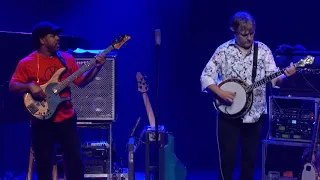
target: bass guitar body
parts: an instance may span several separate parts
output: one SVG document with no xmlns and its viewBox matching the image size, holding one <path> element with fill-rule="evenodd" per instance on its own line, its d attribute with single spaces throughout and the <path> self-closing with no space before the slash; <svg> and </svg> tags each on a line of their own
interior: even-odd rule
<svg viewBox="0 0 320 180">
<path fill-rule="evenodd" d="M 38 119 L 42 120 L 46 120 L 51 118 L 54 115 L 57 108 L 60 103 L 67 100 L 70 100 L 70 98 L 61 98 L 59 94 L 54 92 L 57 91 L 53 88 L 59 83 L 58 81 L 61 75 L 65 70 L 65 68 L 60 68 L 60 69 L 56 71 L 56 72 L 47 83 L 40 86 L 46 95 L 46 99 L 42 101 L 38 101 L 34 99 L 30 93 L 28 93 L 24 94 L 23 101 L 24 99 L 24 104 L 29 113 Z"/>
<path fill-rule="evenodd" d="M 216 95 L 216 97 L 213 103 L 216 110 L 223 114 L 224 116 L 232 119 L 239 118 L 243 117 L 251 108 L 253 103 L 253 93 L 252 91 L 248 92 L 245 90 L 248 88 L 248 84 L 245 82 L 239 79 L 233 78 L 225 80 L 218 85 L 219 88 L 225 91 L 236 92 L 235 97 L 232 103 L 225 102 L 218 97 Z"/>
</svg>

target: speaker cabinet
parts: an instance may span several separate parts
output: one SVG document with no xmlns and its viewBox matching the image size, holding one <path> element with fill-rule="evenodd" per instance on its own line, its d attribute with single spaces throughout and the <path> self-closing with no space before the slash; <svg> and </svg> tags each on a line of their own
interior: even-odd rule
<svg viewBox="0 0 320 180">
<path fill-rule="evenodd" d="M 72 102 L 78 116 L 78 120 L 83 121 L 115 121 L 115 70 L 116 64 L 115 62 L 116 58 L 116 54 L 109 53 L 106 59 L 107 59 L 104 65 L 93 81 L 83 88 L 81 88 L 73 84 L 70 86 L 72 91 Z M 79 67 L 80 67 L 86 64 L 95 57 L 94 56 L 88 57 L 74 56 Z"/>
</svg>

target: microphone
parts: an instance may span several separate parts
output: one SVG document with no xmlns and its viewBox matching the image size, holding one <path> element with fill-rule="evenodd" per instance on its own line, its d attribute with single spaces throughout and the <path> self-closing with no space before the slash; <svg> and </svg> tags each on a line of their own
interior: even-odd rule
<svg viewBox="0 0 320 180">
<path fill-rule="evenodd" d="M 156 29 L 155 32 L 155 39 L 156 45 L 159 45 L 160 47 L 161 41 L 161 30 L 160 29 Z"/>
</svg>

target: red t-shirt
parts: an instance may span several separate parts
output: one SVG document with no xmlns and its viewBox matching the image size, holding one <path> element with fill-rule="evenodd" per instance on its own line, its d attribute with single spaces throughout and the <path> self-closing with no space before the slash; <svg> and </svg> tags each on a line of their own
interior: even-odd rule
<svg viewBox="0 0 320 180">
<path fill-rule="evenodd" d="M 60 60 L 56 57 L 52 57 L 48 58 L 42 56 L 36 51 L 19 61 L 15 71 L 10 82 L 11 85 L 13 82 L 28 83 L 33 82 L 39 85 L 45 84 L 54 74 L 57 70 L 64 67 Z M 66 101 L 60 104 L 53 119 L 54 122 L 60 122 L 72 117 L 75 113 L 71 101 Z M 72 74 L 74 72 L 78 70 L 79 68 L 73 56 L 65 52 L 61 52 L 61 54 L 64 58 L 66 62 L 68 69 L 61 77 L 60 81 L 62 81 Z M 70 97 L 71 94 L 70 87 L 68 87 L 59 93 L 61 97 Z M 73 82 L 77 85 L 79 85 L 83 78 L 79 77 Z"/>
</svg>

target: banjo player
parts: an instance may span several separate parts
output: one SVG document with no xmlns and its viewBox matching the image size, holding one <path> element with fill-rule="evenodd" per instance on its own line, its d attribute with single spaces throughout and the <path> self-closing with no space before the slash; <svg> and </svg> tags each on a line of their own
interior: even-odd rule
<svg viewBox="0 0 320 180">
<path fill-rule="evenodd" d="M 227 102 L 232 103 L 237 94 L 233 92 L 225 91 L 219 88 L 219 82 L 231 78 L 237 78 L 251 85 L 256 77 L 257 81 L 279 70 L 276 65 L 271 50 L 265 44 L 254 40 L 256 25 L 254 18 L 247 12 L 237 12 L 231 17 L 230 24 L 230 29 L 234 35 L 234 39 L 229 40 L 218 47 L 204 68 L 200 78 L 201 84 L 201 88 L 203 92 L 211 92 L 217 97 Z M 266 94 L 266 86 L 263 85 L 253 90 L 253 103 L 249 111 L 242 117 L 234 119 L 230 119 L 222 113 L 218 113 L 216 131 L 220 168 L 220 180 L 232 180 L 235 165 L 238 142 L 238 138 L 240 138 L 241 149 L 240 174 L 240 180 L 253 180 L 254 174 L 254 166 L 260 138 L 261 129 L 264 119 L 264 115 L 267 111 Z M 273 87 L 280 85 L 282 80 L 294 74 L 296 70 L 292 63 L 284 72 L 286 72 L 271 81 Z M 253 69 L 254 49 L 255 44 L 257 49 L 256 67 L 254 72 Z"/>
</svg>

